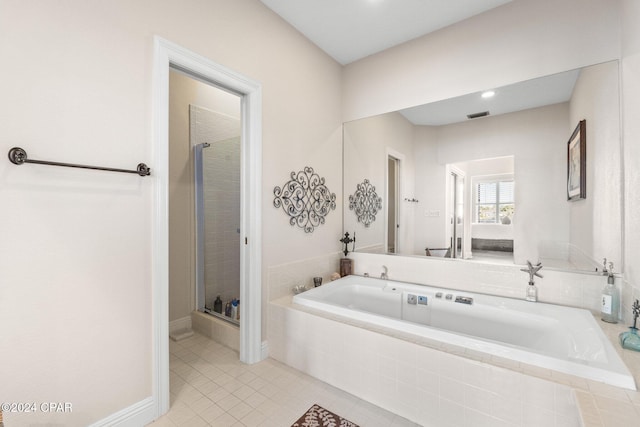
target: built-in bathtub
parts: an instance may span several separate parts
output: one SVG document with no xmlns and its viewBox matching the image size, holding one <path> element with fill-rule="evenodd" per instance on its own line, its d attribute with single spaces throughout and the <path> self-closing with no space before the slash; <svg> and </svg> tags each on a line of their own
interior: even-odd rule
<svg viewBox="0 0 640 427">
<path fill-rule="evenodd" d="M 349 276 L 294 296 L 294 303 L 435 341 L 503 358 L 629 389 L 636 390 L 633 377 L 589 311 L 582 309 L 451 290 L 420 285 L 356 276 Z"/>
</svg>

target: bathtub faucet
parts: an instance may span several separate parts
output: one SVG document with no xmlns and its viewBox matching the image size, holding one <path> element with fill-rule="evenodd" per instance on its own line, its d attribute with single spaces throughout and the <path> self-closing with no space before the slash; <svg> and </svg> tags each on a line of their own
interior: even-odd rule
<svg viewBox="0 0 640 427">
<path fill-rule="evenodd" d="M 538 264 L 534 265 L 529 261 L 527 261 L 527 268 L 520 269 L 521 271 L 529 273 L 529 284 L 526 295 L 526 301 L 537 302 L 537 289 L 534 281 L 536 276 L 542 278 L 543 276 L 538 271 L 543 268 L 541 262 L 538 262 Z"/>
<path fill-rule="evenodd" d="M 384 265 L 382 266 L 383 270 L 383 271 L 380 276 L 381 279 L 386 280 L 388 279 L 388 268 Z"/>
</svg>

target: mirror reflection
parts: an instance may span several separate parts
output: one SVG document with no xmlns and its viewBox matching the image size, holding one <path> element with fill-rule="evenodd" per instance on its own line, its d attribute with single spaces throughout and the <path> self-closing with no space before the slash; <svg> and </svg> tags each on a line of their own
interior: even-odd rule
<svg viewBox="0 0 640 427">
<path fill-rule="evenodd" d="M 346 123 L 343 130 L 344 170 L 344 229 L 357 235 L 356 251 L 450 258 L 476 262 L 525 264 L 527 260 L 544 262 L 545 267 L 589 271 L 599 271 L 604 257 L 621 267 L 621 175 L 618 64 L 614 61 L 499 88 L 491 88 L 491 94 L 476 93 Z M 586 199 L 567 200 L 568 159 L 568 140 L 580 120 L 586 120 Z M 370 191 L 358 191 L 366 180 Z M 369 220 L 363 220 L 363 210 Z"/>
</svg>

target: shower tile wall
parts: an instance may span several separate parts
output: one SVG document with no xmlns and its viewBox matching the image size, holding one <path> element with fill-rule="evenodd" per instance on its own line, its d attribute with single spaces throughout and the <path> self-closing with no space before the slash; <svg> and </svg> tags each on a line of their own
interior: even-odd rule
<svg viewBox="0 0 640 427">
<path fill-rule="evenodd" d="M 216 296 L 220 295 L 223 301 L 239 298 L 240 252 L 240 141 L 241 127 L 238 119 L 197 106 L 190 105 L 191 139 L 192 146 L 204 142 L 211 144 L 209 148 L 204 148 L 203 165 L 205 227 L 205 294 L 206 306 L 212 308 Z"/>
</svg>

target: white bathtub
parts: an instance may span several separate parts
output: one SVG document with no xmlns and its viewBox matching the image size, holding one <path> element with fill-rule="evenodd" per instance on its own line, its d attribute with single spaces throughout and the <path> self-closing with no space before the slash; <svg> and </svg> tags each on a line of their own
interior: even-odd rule
<svg viewBox="0 0 640 427">
<path fill-rule="evenodd" d="M 629 389 L 636 390 L 633 377 L 589 311 L 581 309 L 464 292 L 358 276 L 349 276 L 294 296 L 294 303 L 437 341 L 516 361 Z M 415 298 L 416 304 L 408 303 Z"/>
</svg>

